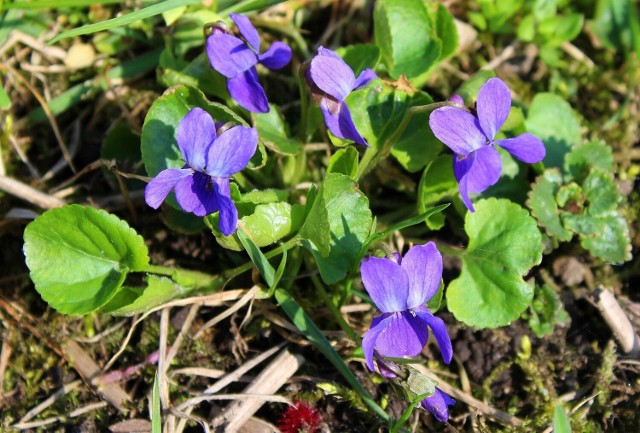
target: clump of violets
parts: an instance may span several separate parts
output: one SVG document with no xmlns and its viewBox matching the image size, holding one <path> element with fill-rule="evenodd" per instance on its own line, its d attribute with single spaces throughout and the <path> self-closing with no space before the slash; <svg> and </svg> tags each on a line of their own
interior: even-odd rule
<svg viewBox="0 0 640 433">
<path fill-rule="evenodd" d="M 319 410 L 302 401 L 295 401 L 292 406 L 288 406 L 278 421 L 278 428 L 283 433 L 315 433 L 320 431 L 323 420 Z"/>
<path fill-rule="evenodd" d="M 210 63 L 215 70 L 227 78 L 227 88 L 232 98 L 242 107 L 249 111 L 262 113 L 270 111 L 265 91 L 258 80 L 256 65 L 261 64 L 267 68 L 273 70 L 279 69 L 285 66 L 290 62 L 292 55 L 291 47 L 280 41 L 274 42 L 266 52 L 260 53 L 260 38 L 258 32 L 246 16 L 237 14 L 229 14 L 231 19 L 238 29 L 241 38 L 232 35 L 222 26 L 216 26 L 206 42 L 206 50 Z"/>
<path fill-rule="evenodd" d="M 357 130 L 354 124 L 348 107 L 345 101 L 351 92 L 364 86 L 377 77 L 374 71 L 368 68 L 362 71 L 357 78 L 351 68 L 346 64 L 342 58 L 332 51 L 321 46 L 318 50 L 318 54 L 310 61 L 305 72 L 305 77 L 310 89 L 311 95 L 315 102 L 319 103 L 326 126 L 336 137 L 351 140 L 360 145 L 368 146 L 366 141 Z"/>
<path fill-rule="evenodd" d="M 243 126 L 235 126 L 222 131 L 207 112 L 199 108 L 193 108 L 181 121 L 177 131 L 176 140 L 185 163 L 182 169 L 169 168 L 162 171 L 148 183 L 145 189 L 145 201 L 150 207 L 157 209 L 173 189 L 176 201 L 183 210 L 201 217 L 219 211 L 219 230 L 227 236 L 235 231 L 237 223 L 237 210 L 230 196 L 230 176 L 244 169 L 257 149 L 258 135 L 256 129 Z"/>
<path fill-rule="evenodd" d="M 367 367 L 374 372 L 374 351 L 385 357 L 401 357 L 418 355 L 426 344 L 429 336 L 428 327 L 432 330 L 440 349 L 444 362 L 449 365 L 453 354 L 452 345 L 443 320 L 434 316 L 425 305 L 437 292 L 442 278 L 442 258 L 434 243 L 430 242 L 425 245 L 414 246 L 402 257 L 396 255 L 392 258 L 382 258 L 370 257 L 362 261 L 360 269 L 363 283 L 372 300 L 383 314 L 374 318 L 363 338 L 362 345 Z"/>
<path fill-rule="evenodd" d="M 526 163 L 536 163 L 544 159 L 546 151 L 543 142 L 532 134 L 525 133 L 513 138 L 495 140 L 496 136 L 508 117 L 511 105 L 510 91 L 505 83 L 497 78 L 492 78 L 485 83 L 479 91 L 476 104 L 476 116 L 465 106 L 462 98 L 456 94 L 449 100 L 460 107 L 448 106 L 434 110 L 430 115 L 429 124 L 435 136 L 454 152 L 454 160 L 453 167 L 462 200 L 468 209 L 473 212 L 474 208 L 469 196 L 470 193 L 480 193 L 497 182 L 501 174 L 502 166 L 500 155 L 495 146 L 500 146 L 517 159 Z"/>
</svg>

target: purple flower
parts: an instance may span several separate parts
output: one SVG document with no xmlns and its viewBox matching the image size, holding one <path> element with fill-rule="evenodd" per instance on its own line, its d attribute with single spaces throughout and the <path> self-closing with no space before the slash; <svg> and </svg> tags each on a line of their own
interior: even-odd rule
<svg viewBox="0 0 640 433">
<path fill-rule="evenodd" d="M 216 27 L 206 41 L 206 50 L 211 64 L 214 69 L 227 78 L 227 88 L 232 98 L 242 107 L 252 112 L 269 112 L 268 101 L 264 90 L 258 80 L 258 75 L 255 65 L 259 63 L 269 69 L 279 69 L 285 66 L 290 62 L 292 55 L 291 47 L 282 42 L 276 42 L 264 53 L 259 53 L 260 41 L 258 33 L 246 16 L 235 14 L 229 14 L 231 19 L 236 25 L 243 39 L 231 35 L 220 27 Z"/>
<path fill-rule="evenodd" d="M 258 136 L 255 129 L 243 126 L 236 126 L 217 134 L 215 123 L 211 116 L 201 108 L 194 108 L 185 115 L 178 128 L 176 139 L 183 158 L 187 162 L 182 169 L 169 168 L 162 171 L 148 183 L 145 189 L 145 201 L 150 207 L 157 209 L 173 189 L 176 200 L 183 210 L 201 217 L 220 211 L 219 226 L 221 232 L 227 236 L 235 232 L 237 221 L 237 211 L 234 203 L 230 197 L 230 176 L 242 170 L 256 151 Z"/>
<path fill-rule="evenodd" d="M 310 88 L 312 97 L 319 102 L 326 126 L 337 137 L 350 140 L 362 145 L 368 146 L 366 141 L 357 130 L 354 124 L 349 110 L 345 100 L 351 92 L 362 87 L 377 76 L 374 71 L 368 68 L 362 71 L 357 78 L 351 68 L 334 52 L 321 46 L 318 50 L 318 54 L 311 60 L 308 68 L 305 73 L 305 77 Z"/>
<path fill-rule="evenodd" d="M 502 147 L 518 159 L 527 163 L 535 163 L 540 161 L 546 156 L 543 141 L 531 134 L 525 133 L 513 138 L 495 140 L 496 135 L 508 117 L 511 105 L 510 93 L 506 84 L 498 78 L 492 78 L 483 85 L 478 94 L 476 107 L 477 117 L 464 108 L 448 106 L 433 111 L 430 116 L 429 124 L 435 136 L 452 150 L 455 154 L 453 167 L 455 176 L 459 184 L 459 189 L 462 200 L 470 211 L 475 211 L 468 193 L 480 193 L 497 182 L 501 174 L 501 158 L 494 145 Z M 464 102 L 460 96 L 454 95 L 450 101 L 459 104 Z"/>
<path fill-rule="evenodd" d="M 393 258 L 379 258 L 371 257 L 362 261 L 361 270 L 363 283 L 371 298 L 383 314 L 373 319 L 370 329 L 364 335 L 362 345 L 366 363 L 370 370 L 374 372 L 374 349 L 382 356 L 391 357 L 416 356 L 428 341 L 428 326 L 432 329 L 445 363 L 450 363 L 453 354 L 451 342 L 443 320 L 434 316 L 424 304 L 435 295 L 439 287 L 442 275 L 442 258 L 434 243 L 430 242 L 425 245 L 412 247 L 402 259 L 398 254 Z"/>
<path fill-rule="evenodd" d="M 422 407 L 432 413 L 437 420 L 441 422 L 445 422 L 448 421 L 449 415 L 449 406 L 455 405 L 455 400 L 445 393 L 436 387 L 435 392 L 432 396 L 425 398 L 421 403 Z"/>
</svg>

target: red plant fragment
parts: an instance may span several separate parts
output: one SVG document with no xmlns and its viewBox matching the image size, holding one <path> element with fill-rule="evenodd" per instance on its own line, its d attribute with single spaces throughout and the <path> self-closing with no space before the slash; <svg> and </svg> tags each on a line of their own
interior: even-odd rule
<svg viewBox="0 0 640 433">
<path fill-rule="evenodd" d="M 316 433 L 320 431 L 321 424 L 323 420 L 321 414 L 317 409 L 302 401 L 295 401 L 293 406 L 288 406 L 278 421 L 278 427 L 282 433 Z"/>
</svg>

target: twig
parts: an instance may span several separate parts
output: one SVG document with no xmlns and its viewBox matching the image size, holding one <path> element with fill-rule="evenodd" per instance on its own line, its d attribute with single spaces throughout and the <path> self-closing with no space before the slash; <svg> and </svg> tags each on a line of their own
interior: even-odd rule
<svg viewBox="0 0 640 433">
<path fill-rule="evenodd" d="M 6 338 L 4 339 L 0 353 L 0 392 L 4 392 L 4 380 L 5 374 L 12 352 L 12 346 L 11 346 L 13 334 L 13 326 L 9 324 Z M 0 399 L 0 408 L 3 404 L 3 401 Z"/>
<path fill-rule="evenodd" d="M 635 331 L 629 319 L 611 291 L 602 288 L 597 290 L 594 296 L 597 307 L 619 343 L 623 352 L 631 356 L 636 358 L 640 356 L 640 339 Z"/>
<path fill-rule="evenodd" d="M 501 64 L 509 59 L 515 55 L 515 46 L 516 42 L 514 42 L 501 51 L 499 55 L 494 58 L 488 63 L 481 68 L 481 70 L 493 70 Z"/>
<path fill-rule="evenodd" d="M 40 421 L 28 423 L 23 423 L 15 424 L 13 427 L 21 430 L 42 427 L 46 425 L 52 424 L 57 422 L 66 420 L 68 418 L 74 418 L 89 412 L 103 408 L 109 404 L 106 402 L 96 402 L 77 409 L 71 412 L 67 415 L 59 416 L 45 419 Z"/>
<path fill-rule="evenodd" d="M 575 59 L 582 62 L 586 64 L 589 69 L 595 68 L 594 62 L 582 51 L 570 42 L 566 40 L 561 46 L 562 50 L 568 54 Z"/>
<path fill-rule="evenodd" d="M 49 195 L 33 188 L 17 180 L 4 176 L 0 176 L 0 190 L 2 190 L 9 194 L 29 202 L 43 209 L 51 209 L 63 206 L 67 203 L 63 200 Z"/>
<path fill-rule="evenodd" d="M 26 423 L 32 419 L 44 410 L 49 407 L 57 401 L 64 397 L 65 395 L 79 387 L 82 383 L 82 380 L 77 380 L 70 383 L 65 384 L 58 390 L 49 397 L 33 408 L 26 413 L 20 420 L 18 424 Z"/>
</svg>

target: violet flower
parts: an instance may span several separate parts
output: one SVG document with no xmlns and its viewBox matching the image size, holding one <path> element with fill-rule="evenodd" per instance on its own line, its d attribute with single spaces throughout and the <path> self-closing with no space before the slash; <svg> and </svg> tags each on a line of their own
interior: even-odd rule
<svg viewBox="0 0 640 433">
<path fill-rule="evenodd" d="M 481 193 L 499 180 L 502 167 L 500 155 L 494 146 L 497 145 L 503 148 L 516 158 L 527 163 L 536 163 L 544 159 L 546 151 L 543 142 L 532 134 L 525 133 L 513 138 L 495 140 L 496 135 L 507 119 L 511 105 L 510 93 L 506 84 L 498 78 L 491 78 L 479 90 L 476 106 L 477 116 L 462 108 L 447 106 L 435 110 L 430 114 L 429 124 L 435 136 L 455 153 L 453 167 L 462 200 L 468 209 L 473 213 L 474 209 L 468 193 Z M 462 106 L 464 102 L 460 96 L 456 95 L 449 100 Z"/>
<path fill-rule="evenodd" d="M 184 211 L 193 213 L 197 216 L 202 217 L 215 212 L 220 211 L 219 228 L 226 237 L 235 231 L 237 222 L 237 210 L 230 196 L 230 177 L 244 168 L 256 151 L 258 136 L 255 129 L 243 126 L 235 126 L 218 134 L 214 120 L 207 112 L 199 108 L 194 108 L 185 115 L 178 127 L 176 138 L 182 157 L 186 163 L 182 169 L 168 168 L 157 174 L 145 187 L 145 201 L 150 207 L 157 209 L 169 193 L 174 189 L 176 201 Z"/>
<path fill-rule="evenodd" d="M 357 78 L 351 68 L 334 52 L 321 46 L 318 50 L 318 54 L 312 59 L 305 73 L 305 77 L 310 88 L 312 97 L 320 106 L 326 126 L 336 137 L 351 140 L 361 145 L 368 146 L 366 141 L 357 130 L 354 124 L 349 110 L 345 100 L 351 92 L 360 88 L 377 77 L 374 71 L 368 68 L 362 71 Z"/>
<path fill-rule="evenodd" d="M 443 422 L 448 421 L 449 415 L 449 406 L 455 405 L 455 400 L 445 393 L 436 387 L 434 394 L 426 398 L 421 402 L 421 406 L 432 414 L 438 421 Z"/>
<path fill-rule="evenodd" d="M 383 314 L 373 319 L 370 328 L 363 337 L 362 345 L 366 363 L 370 370 L 374 371 L 374 350 L 384 357 L 395 357 L 414 356 L 419 354 L 428 340 L 428 326 L 432 329 L 445 363 L 449 364 L 453 354 L 451 342 L 442 319 L 435 317 L 424 304 L 435 295 L 439 287 L 442 275 L 442 258 L 434 243 L 430 242 L 425 245 L 413 246 L 402 259 L 398 254 L 393 258 L 381 258 L 371 257 L 362 261 L 361 266 L 362 281 L 371 298 Z"/>
<path fill-rule="evenodd" d="M 260 53 L 260 38 L 256 30 L 246 16 L 237 14 L 229 14 L 231 19 L 237 27 L 242 39 L 229 34 L 222 27 L 216 27 L 206 41 L 206 50 L 210 63 L 215 70 L 227 78 L 227 88 L 232 98 L 242 107 L 252 112 L 269 112 L 268 101 L 264 90 L 258 80 L 258 75 L 255 65 L 259 63 L 269 69 L 279 69 L 285 66 L 290 62 L 292 55 L 291 47 L 282 42 L 274 42 L 266 52 Z"/>
</svg>

